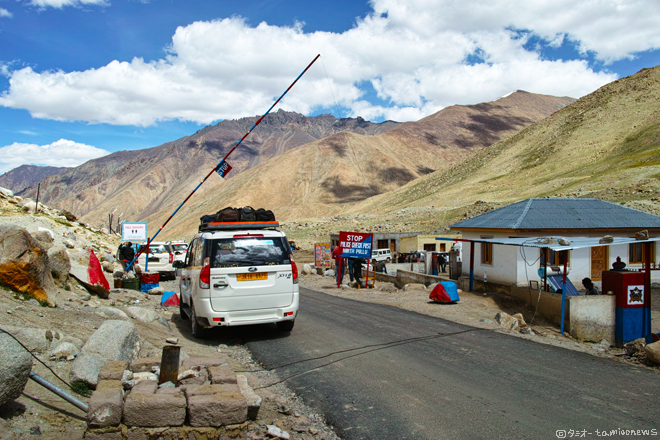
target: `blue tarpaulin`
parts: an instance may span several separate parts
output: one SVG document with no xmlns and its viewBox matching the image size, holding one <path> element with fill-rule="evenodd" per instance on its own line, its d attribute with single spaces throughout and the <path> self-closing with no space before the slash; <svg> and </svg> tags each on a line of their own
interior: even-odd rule
<svg viewBox="0 0 660 440">
<path fill-rule="evenodd" d="M 140 289 L 141 292 L 147 292 L 152 289 L 158 287 L 159 287 L 159 283 L 142 283 Z"/>
</svg>

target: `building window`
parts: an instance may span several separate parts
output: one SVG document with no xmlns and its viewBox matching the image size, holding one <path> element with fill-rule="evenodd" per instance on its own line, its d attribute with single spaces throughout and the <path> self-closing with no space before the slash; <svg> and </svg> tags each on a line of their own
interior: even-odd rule
<svg viewBox="0 0 660 440">
<path fill-rule="evenodd" d="M 445 243 L 440 243 L 440 251 L 443 252 L 446 250 L 446 246 Z"/>
<path fill-rule="evenodd" d="M 643 247 L 644 249 L 643 243 L 630 243 L 629 246 L 629 264 L 642 264 L 644 259 L 643 254 Z M 655 260 L 655 246 L 651 243 L 651 261 L 654 262 Z"/>
<path fill-rule="evenodd" d="M 481 243 L 481 263 L 483 264 L 492 265 L 493 258 L 493 252 L 492 254 L 493 247 L 492 243 Z"/>
<path fill-rule="evenodd" d="M 388 240 L 386 239 L 382 239 L 384 240 L 377 240 L 377 249 L 388 249 Z"/>
<path fill-rule="evenodd" d="M 570 267 L 570 252 L 563 251 L 555 252 L 550 249 L 544 248 L 546 249 L 542 249 L 541 261 L 540 264 L 543 265 L 544 263 L 549 266 L 563 266 L 565 258 L 568 256 L 567 266 Z"/>
<path fill-rule="evenodd" d="M 430 244 L 425 244 L 423 245 L 424 251 L 429 251 L 433 252 L 436 251 L 436 244 L 434 243 Z"/>
</svg>

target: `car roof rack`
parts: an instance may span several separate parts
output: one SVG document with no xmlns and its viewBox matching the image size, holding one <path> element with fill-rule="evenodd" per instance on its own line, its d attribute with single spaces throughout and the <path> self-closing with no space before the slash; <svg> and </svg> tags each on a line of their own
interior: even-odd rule
<svg viewBox="0 0 660 440">
<path fill-rule="evenodd" d="M 279 228 L 279 221 L 249 221 L 247 222 L 216 222 L 200 223 L 198 230 L 200 232 L 207 232 L 231 230 L 254 229 L 260 229 Z"/>
</svg>

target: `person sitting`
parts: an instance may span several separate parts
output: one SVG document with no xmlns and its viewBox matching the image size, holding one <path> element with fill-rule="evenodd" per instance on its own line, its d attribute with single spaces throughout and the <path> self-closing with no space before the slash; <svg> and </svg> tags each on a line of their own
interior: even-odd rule
<svg viewBox="0 0 660 440">
<path fill-rule="evenodd" d="M 598 288 L 595 286 L 590 278 L 585 278 L 581 281 L 586 290 L 585 295 L 598 295 L 599 293 Z"/>
</svg>

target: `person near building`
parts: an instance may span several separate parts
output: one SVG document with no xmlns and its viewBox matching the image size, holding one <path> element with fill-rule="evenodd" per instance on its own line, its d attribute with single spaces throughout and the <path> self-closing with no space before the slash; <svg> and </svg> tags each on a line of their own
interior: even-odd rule
<svg viewBox="0 0 660 440">
<path fill-rule="evenodd" d="M 595 286 L 590 278 L 583 278 L 582 283 L 586 290 L 585 295 L 598 295 L 599 293 L 598 288 Z"/>
<path fill-rule="evenodd" d="M 438 258 L 438 262 L 441 268 L 443 274 L 444 273 L 446 272 L 446 266 L 447 262 L 445 256 L 442 254 L 440 254 Z"/>
<path fill-rule="evenodd" d="M 353 275 L 355 261 L 354 258 L 348 258 L 347 268 L 348 268 L 349 277 L 351 282 L 354 281 L 354 273 Z"/>
<path fill-rule="evenodd" d="M 362 269 L 362 264 L 364 263 L 369 264 L 369 260 L 365 260 L 358 258 L 356 258 L 353 263 L 353 276 L 356 282 L 358 287 L 361 287 Z"/>
<path fill-rule="evenodd" d="M 341 255 L 341 248 L 337 245 L 332 252 L 332 257 L 335 261 L 335 265 L 336 275 L 337 286 L 340 287 L 343 280 L 345 265 L 344 259 Z"/>
<path fill-rule="evenodd" d="M 131 263 L 135 257 L 135 253 L 131 242 L 129 241 L 119 247 L 119 258 L 123 267 L 125 272 L 127 265 Z"/>
</svg>

